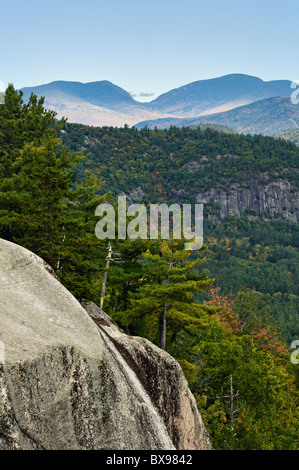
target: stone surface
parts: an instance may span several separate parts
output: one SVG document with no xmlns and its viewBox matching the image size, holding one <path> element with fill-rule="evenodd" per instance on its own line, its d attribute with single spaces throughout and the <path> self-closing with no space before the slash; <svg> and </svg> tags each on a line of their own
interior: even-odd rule
<svg viewBox="0 0 299 470">
<path fill-rule="evenodd" d="M 175 360 L 145 339 L 125 336 L 108 317 L 92 319 L 86 311 L 97 313 L 95 304 L 85 304 L 86 309 L 60 284 L 42 260 L 30 252 L 9 242 L 0 239 L 0 450 L 27 449 L 148 449 L 152 450 L 189 449 L 211 449 L 209 438 L 179 365 Z"/>
<path fill-rule="evenodd" d="M 219 217 L 213 217 L 216 219 L 222 219 L 229 215 L 243 216 L 248 210 L 254 213 L 259 217 L 271 216 L 274 219 L 282 219 L 288 222 L 294 223 L 299 221 L 299 192 L 294 191 L 289 181 L 285 180 L 280 180 L 268 182 L 266 176 L 260 178 L 263 183 L 262 185 L 255 179 L 251 179 L 246 183 L 246 187 L 236 184 L 227 191 L 220 189 L 214 189 L 197 195 L 196 200 L 199 203 L 207 203 L 212 202 L 219 207 Z"/>
</svg>

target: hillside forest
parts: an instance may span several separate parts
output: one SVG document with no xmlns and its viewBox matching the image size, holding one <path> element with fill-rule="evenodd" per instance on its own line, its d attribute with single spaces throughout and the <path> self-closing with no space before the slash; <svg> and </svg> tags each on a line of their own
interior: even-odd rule
<svg viewBox="0 0 299 470">
<path fill-rule="evenodd" d="M 299 365 L 291 361 L 291 343 L 299 338 L 298 243 L 299 224 L 271 216 L 259 217 L 249 210 L 241 217 L 231 215 L 223 219 L 219 218 L 219 208 L 211 202 L 205 207 L 204 245 L 198 252 L 184 250 L 184 240 L 118 239 L 110 241 L 114 253 L 107 273 L 106 266 L 108 240 L 95 237 L 96 207 L 105 201 L 115 205 L 118 194 L 126 194 L 129 202 L 194 204 L 197 194 L 215 188 L 227 191 L 235 184 L 247 187 L 251 178 L 263 180 L 266 173 L 268 181 L 288 180 L 294 193 L 298 190 L 298 147 L 293 142 L 257 135 L 244 135 L 221 131 L 212 127 L 174 128 L 166 130 L 104 127 L 98 128 L 58 121 L 54 112 L 45 109 L 43 99 L 32 94 L 28 103 L 23 103 L 22 94 L 9 84 L 0 108 L 0 237 L 22 245 L 44 259 L 52 268 L 65 286 L 79 301 L 85 299 L 100 303 L 103 279 L 107 275 L 104 309 L 127 334 L 143 336 L 164 349 L 179 361 L 209 432 L 214 448 L 221 450 L 298 450 L 299 420 Z M 189 172 L 191 163 L 196 170 Z"/>
</svg>

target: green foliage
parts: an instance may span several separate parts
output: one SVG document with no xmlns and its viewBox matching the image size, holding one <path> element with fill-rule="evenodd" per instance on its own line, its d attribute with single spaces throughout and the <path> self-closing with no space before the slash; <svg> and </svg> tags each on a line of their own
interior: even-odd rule
<svg viewBox="0 0 299 470">
<path fill-rule="evenodd" d="M 62 214 L 63 220 L 63 225 L 62 229 L 63 239 L 59 249 L 59 259 L 57 265 L 56 271 L 62 281 L 77 298 L 82 299 L 82 298 L 98 302 L 100 297 L 101 285 L 105 255 L 105 244 L 102 240 L 98 240 L 95 235 L 95 227 L 97 220 L 95 217 L 95 208 L 100 204 L 107 200 L 108 194 L 100 195 L 102 185 L 97 178 L 90 174 L 87 174 L 83 182 L 74 184 L 68 201 Z"/>
<path fill-rule="evenodd" d="M 240 335 L 218 340 L 202 341 L 198 349 L 197 358 L 200 364 L 198 379 L 192 386 L 200 410 L 211 434 L 212 441 L 216 449 L 251 450 L 277 450 L 298 449 L 299 416 L 298 411 L 299 398 L 294 379 L 287 369 L 287 364 L 276 364 L 274 355 L 264 351 L 258 350 L 253 340 L 248 335 Z M 230 407 L 232 398 L 234 415 L 232 422 L 231 418 Z M 230 389 L 230 374 L 233 379 L 233 395 Z"/>
<path fill-rule="evenodd" d="M 55 269 L 66 286 L 78 297 L 87 296 L 95 299 L 99 289 L 98 272 L 102 254 L 102 244 L 95 238 L 94 231 L 96 220 L 94 214 L 95 207 L 106 198 L 97 195 L 100 185 L 94 176 L 85 174 L 80 183 L 76 183 L 74 168 L 82 158 L 82 152 L 76 153 L 70 152 L 69 148 L 63 145 L 58 135 L 63 124 L 55 122 L 55 113 L 45 110 L 43 106 L 44 100 L 32 95 L 27 105 L 22 102 L 22 93 L 15 90 L 10 84 L 6 91 L 4 104 L 0 108 L 0 236 L 20 244 L 39 255 Z"/>
<path fill-rule="evenodd" d="M 108 127 L 99 128 L 67 123 L 64 128 L 63 141 L 75 151 L 84 148 L 90 153 L 90 157 L 77 168 L 82 174 L 83 168 L 89 168 L 95 175 L 100 170 L 105 182 L 104 189 L 116 195 L 123 191 L 127 194 L 139 186 L 145 193 L 143 202 L 173 201 L 193 203 L 198 193 L 214 188 L 227 190 L 234 183 L 246 185 L 250 177 L 259 178 L 261 174 L 267 174 L 267 182 L 286 177 L 292 184 L 294 188 L 298 188 L 298 172 L 294 171 L 298 166 L 299 149 L 292 143 L 270 137 L 233 134 L 218 132 L 212 129 L 172 128 L 168 130 L 155 130 L 128 128 L 123 129 Z M 195 169 L 188 170 L 188 164 L 196 162 Z"/>
<path fill-rule="evenodd" d="M 298 449 L 298 390 L 296 386 L 296 377 L 284 355 L 284 343 L 280 342 L 276 327 L 278 323 L 286 340 L 297 339 L 299 333 L 298 312 L 298 224 L 291 225 L 282 221 L 266 221 L 252 220 L 257 215 L 249 209 L 245 217 L 228 217 L 221 223 L 204 220 L 204 234 L 207 247 L 205 265 L 216 280 L 222 295 L 230 294 L 236 298 L 233 317 L 225 314 L 225 324 L 219 323 L 219 316 L 201 305 L 208 295 L 195 289 L 190 297 L 186 298 L 191 284 L 184 278 L 170 281 L 169 260 L 161 258 L 153 245 L 143 259 L 141 250 L 126 264 L 114 268 L 116 273 L 108 277 L 108 289 L 111 293 L 107 306 L 124 328 L 129 326 L 131 333 L 147 337 L 158 344 L 166 294 L 170 299 L 167 314 L 167 335 L 166 348 L 181 364 L 210 433 L 213 444 L 217 449 Z M 292 144 L 266 137 L 222 134 L 210 129 L 180 129 L 172 128 L 167 131 L 142 129 L 139 133 L 136 129 L 91 128 L 77 125 L 66 125 L 63 138 L 74 150 L 84 147 L 91 153 L 90 158 L 77 167 L 80 174 L 86 167 L 96 174 L 100 168 L 106 180 L 105 189 L 117 195 L 122 191 L 128 194 L 138 186 L 145 194 L 140 202 L 194 202 L 197 194 L 212 188 L 227 189 L 234 183 L 247 186 L 249 177 L 258 178 L 261 173 L 267 173 L 268 182 L 284 177 L 291 181 L 294 188 L 298 188 L 298 173 L 292 171 L 298 167 L 298 149 Z M 211 203 L 206 209 L 206 215 L 216 216 L 220 208 Z M 231 417 L 231 375 L 233 388 L 233 421 Z M 201 266 L 192 266 L 200 274 Z M 198 254 L 189 258 L 197 262 Z M 245 285 L 252 291 L 242 289 Z"/>
<path fill-rule="evenodd" d="M 238 134 L 238 130 L 237 132 L 236 130 L 226 126 L 216 124 L 212 124 L 208 123 L 209 124 L 203 124 L 187 126 L 191 129 L 199 129 L 204 130 L 208 129 L 213 130 L 219 132 L 230 134 Z"/>
<path fill-rule="evenodd" d="M 23 185 L 20 181 L 21 177 L 15 178 L 22 167 L 22 160 L 28 161 L 28 147 L 26 152 L 24 146 L 31 143 L 35 150 L 35 161 L 40 157 L 46 159 L 45 153 L 50 151 L 45 148 L 42 152 L 37 150 L 38 147 L 45 146 L 50 143 L 50 139 L 55 137 L 58 133 L 61 127 L 55 124 L 55 116 L 53 112 L 45 111 L 43 107 L 43 99 L 38 100 L 32 95 L 28 104 L 24 105 L 22 99 L 22 93 L 16 91 L 12 85 L 9 85 L 5 93 L 5 104 L 0 106 L 0 218 L 0 236 L 11 240 L 17 232 L 18 216 L 24 201 L 22 201 L 22 195 L 18 194 L 19 187 L 14 188 L 14 182 L 24 187 L 26 180 Z M 35 166 L 35 177 L 38 173 L 38 169 Z M 57 141 L 55 141 L 54 146 L 57 145 Z"/>
<path fill-rule="evenodd" d="M 204 290 L 213 280 L 209 279 L 206 271 L 197 274 L 194 268 L 201 264 L 203 260 L 187 261 L 191 253 L 183 248 L 182 241 L 165 241 L 158 243 L 159 253 L 152 253 L 148 249 L 143 255 L 141 284 L 131 299 L 131 308 L 114 316 L 118 320 L 124 325 L 139 329 L 141 325 L 140 321 L 134 324 L 134 320 L 144 318 L 142 327 L 151 332 L 151 340 L 162 344 L 162 336 L 167 323 L 167 337 L 170 342 L 182 330 L 191 332 L 194 325 L 201 322 L 201 313 L 213 309 L 193 303 L 193 294 Z"/>
<path fill-rule="evenodd" d="M 129 308 L 131 295 L 145 282 L 144 273 L 142 262 L 142 254 L 155 244 L 151 241 L 138 239 L 134 240 L 116 240 L 112 242 L 113 250 L 118 253 L 119 263 L 112 263 L 108 275 L 108 284 L 107 293 L 105 297 L 104 306 L 105 311 L 111 316 L 117 316 L 120 311 L 125 311 Z M 124 328 L 126 326 L 123 322 Z"/>
<path fill-rule="evenodd" d="M 205 255 L 206 259 L 205 265 L 215 279 L 223 295 L 231 294 L 235 295 L 245 286 L 259 293 L 260 297 L 261 308 L 269 307 L 272 316 L 280 328 L 288 344 L 299 336 L 299 320 L 298 316 L 299 306 L 298 274 L 299 258 L 298 248 L 299 232 L 299 224 L 291 225 L 283 221 L 273 221 L 269 222 L 249 219 L 245 217 L 238 218 L 230 216 L 221 223 L 204 220 L 204 226 L 205 242 L 208 248 Z M 204 297 L 199 295 L 198 301 L 202 301 Z"/>
<path fill-rule="evenodd" d="M 206 269 L 202 270 L 203 255 L 183 250 L 183 241 L 114 240 L 112 250 L 118 253 L 120 263 L 112 263 L 109 271 L 104 309 L 133 334 L 142 335 L 157 343 L 165 336 L 166 348 L 181 364 L 211 436 L 214 447 L 220 449 L 298 449 L 299 415 L 299 401 L 295 370 L 290 367 L 285 347 L 273 325 L 279 324 L 287 340 L 299 335 L 298 310 L 298 224 L 290 225 L 282 221 L 262 221 L 228 217 L 222 224 L 205 220 L 205 265 L 218 282 L 220 295 L 210 298 L 205 290 L 212 282 Z M 296 172 L 298 149 L 292 144 L 273 139 L 219 133 L 210 129 L 172 129 L 168 131 L 102 128 L 93 128 L 56 122 L 54 113 L 44 109 L 43 102 L 32 95 L 28 104 L 22 103 L 22 95 L 10 85 L 6 91 L 4 105 L 0 105 L 0 236 L 19 243 L 43 257 L 56 271 L 64 283 L 76 297 L 99 301 L 106 254 L 106 242 L 95 238 L 95 207 L 108 198 L 107 190 L 114 195 L 140 187 L 145 193 L 144 202 L 168 200 L 182 202 L 178 190 L 187 191 L 184 202 L 193 202 L 197 193 L 212 187 L 225 188 L 234 182 L 245 184 L 249 177 L 265 171 L 270 179 L 287 177 L 295 188 L 298 183 Z M 208 214 L 213 217 L 220 208 L 210 203 Z M 89 158 L 83 158 L 82 146 L 92 152 Z M 101 175 L 106 178 L 103 184 L 97 179 Z M 232 301 L 220 297 L 230 294 Z M 187 165 L 196 162 L 194 171 Z"/>
<path fill-rule="evenodd" d="M 299 149 L 293 144 L 269 137 L 225 134 L 209 128 L 172 128 L 168 130 L 138 130 L 128 128 L 120 129 L 108 127 L 98 128 L 72 124 L 64 126 L 63 140 L 75 150 L 83 148 L 90 152 L 90 156 L 78 166 L 79 175 L 83 175 L 84 169 L 90 169 L 96 176 L 100 171 L 106 181 L 103 188 L 115 195 L 141 188 L 145 194 L 139 202 L 165 202 L 194 203 L 198 194 L 213 188 L 228 190 L 234 182 L 246 186 L 250 177 L 259 179 L 261 174 L 267 173 L 267 182 L 286 177 L 292 184 L 294 189 L 298 187 L 298 163 Z M 224 294 L 231 292 L 235 295 L 244 285 L 261 293 L 264 305 L 269 305 L 273 316 L 277 319 L 288 343 L 299 336 L 298 310 L 299 306 L 298 279 L 298 225 L 270 219 L 266 221 L 250 220 L 257 215 L 248 207 L 245 218 L 229 217 L 221 223 L 204 220 L 204 230 L 205 242 L 209 248 L 205 265 L 216 279 Z M 219 213 L 219 207 L 211 201 L 205 205 L 205 217 L 216 217 Z M 260 185 L 266 181 L 261 178 Z"/>
<path fill-rule="evenodd" d="M 180 361 L 195 397 L 200 411 L 208 428 L 215 449 L 243 450 L 248 449 L 275 450 L 298 449 L 299 414 L 298 410 L 299 398 L 295 377 L 290 368 L 288 352 L 277 336 L 270 319 L 258 310 L 256 294 L 245 291 L 241 291 L 235 302 L 231 303 L 220 297 L 213 298 L 207 304 L 217 306 L 217 315 L 202 314 L 201 323 L 194 325 L 192 337 L 182 332 L 168 350 Z"/>
<path fill-rule="evenodd" d="M 275 137 L 284 139 L 292 142 L 296 144 L 297 146 L 299 143 L 299 130 L 297 129 L 295 129 L 293 130 L 275 135 Z"/>
</svg>

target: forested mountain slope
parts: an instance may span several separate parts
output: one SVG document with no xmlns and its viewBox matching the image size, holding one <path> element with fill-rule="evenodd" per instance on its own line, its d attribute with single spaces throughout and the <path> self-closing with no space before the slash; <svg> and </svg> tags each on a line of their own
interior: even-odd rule
<svg viewBox="0 0 299 470">
<path fill-rule="evenodd" d="M 56 120 L 55 114 L 43 108 L 43 101 L 32 96 L 26 105 L 21 96 L 10 84 L 5 95 L 5 104 L 0 106 L 0 234 L 5 258 L 9 241 L 28 249 L 49 264 L 48 269 L 77 299 L 97 302 L 130 335 L 143 336 L 175 357 L 180 363 L 216 449 L 298 449 L 298 376 L 295 363 L 290 361 L 291 339 L 298 339 L 298 224 L 291 221 L 297 217 L 295 207 L 297 189 L 298 147 L 283 140 L 221 133 L 207 129 L 174 129 L 159 131 L 72 126 Z M 205 204 L 204 239 L 206 249 L 191 251 L 185 249 L 184 240 L 113 238 L 98 238 L 94 233 L 99 221 L 97 207 L 104 202 L 115 204 L 117 195 L 127 193 L 129 201 L 194 203 L 209 197 Z M 23 275 L 29 265 L 24 256 L 11 259 L 2 263 L 5 272 L 0 277 L 2 290 L 16 269 Z M 152 367 L 145 367 L 144 384 L 149 382 L 160 405 L 155 379 L 157 375 Z M 4 420 L 0 434 L 7 436 L 7 421 L 14 415 L 7 413 L 8 395 L 2 394 Z M 65 322 L 57 309 L 57 295 L 50 295 L 49 301 L 57 310 L 57 326 Z M 25 332 L 23 323 L 21 327 L 28 352 L 32 352 L 32 335 Z M 14 333 L 9 322 L 0 322 L 5 334 Z M 36 294 L 43 304 L 44 289 L 37 289 Z M 263 197 L 263 203 L 251 209 L 251 200 L 256 202 Z M 284 193 L 286 207 L 276 204 Z M 114 258 L 107 269 L 107 251 Z M 26 304 L 17 306 L 26 317 Z M 213 201 L 213 194 L 220 197 L 220 206 Z M 10 351 L 17 352 L 12 341 L 8 341 Z M 14 303 L 17 297 L 8 297 L 5 302 Z M 232 214 L 226 215 L 222 199 Z M 231 203 L 236 192 L 238 205 Z M 39 321 L 31 324 L 40 331 Z M 49 320 L 49 309 L 42 309 Z M 73 149 L 63 144 L 60 135 Z M 144 359 L 138 353 L 137 364 Z M 61 406 L 67 412 L 69 405 Z M 25 284 L 19 282 L 21 291 Z M 4 310 L 4 318 L 10 308 Z"/>
<path fill-rule="evenodd" d="M 209 247 L 207 265 L 224 293 L 236 293 L 243 285 L 261 294 L 261 303 L 270 305 L 288 341 L 299 334 L 298 248 L 299 242 L 298 222 L 299 218 L 298 177 L 299 149 L 292 143 L 270 137 L 226 134 L 209 129 L 172 128 L 167 131 L 106 128 L 95 128 L 68 124 L 63 131 L 63 141 L 77 150 L 82 149 L 91 154 L 86 161 L 78 166 L 78 172 L 82 174 L 89 169 L 103 179 L 104 189 L 114 195 L 127 194 L 129 202 L 169 202 L 187 203 L 204 202 L 204 212 L 205 218 L 204 241 Z"/>
<path fill-rule="evenodd" d="M 298 128 L 291 131 L 286 132 L 278 134 L 274 137 L 282 138 L 289 141 L 293 142 L 298 145 L 299 143 L 299 130 Z"/>
<path fill-rule="evenodd" d="M 132 200 L 150 202 L 166 200 L 180 202 L 204 202 L 207 217 L 221 220 L 228 215 L 244 215 L 248 214 L 295 222 L 299 221 L 298 190 L 298 171 L 299 151 L 295 144 L 267 137 L 235 135 L 220 133 L 210 129 L 203 130 L 183 128 L 172 128 L 168 131 L 158 130 L 151 131 L 144 129 L 138 132 L 136 129 L 94 128 L 68 124 L 63 132 L 63 140 L 74 149 L 85 149 L 91 155 L 78 170 L 90 169 L 103 178 L 105 189 L 115 194 L 125 192 Z"/>
</svg>

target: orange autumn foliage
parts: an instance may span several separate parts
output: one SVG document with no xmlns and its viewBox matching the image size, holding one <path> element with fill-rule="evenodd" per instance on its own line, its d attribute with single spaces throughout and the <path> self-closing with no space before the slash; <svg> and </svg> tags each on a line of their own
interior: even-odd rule
<svg viewBox="0 0 299 470">
<path fill-rule="evenodd" d="M 217 318 L 220 324 L 224 329 L 227 336 L 247 334 L 249 335 L 259 349 L 273 354 L 274 359 L 278 361 L 288 355 L 288 350 L 286 346 L 278 337 L 278 335 L 274 328 L 269 325 L 262 325 L 258 326 L 250 325 L 241 320 L 238 314 L 234 310 L 234 300 L 230 297 L 220 295 L 218 287 L 212 286 L 207 291 L 210 300 L 203 302 L 207 305 L 210 305 L 220 307 L 216 315 Z"/>
</svg>

